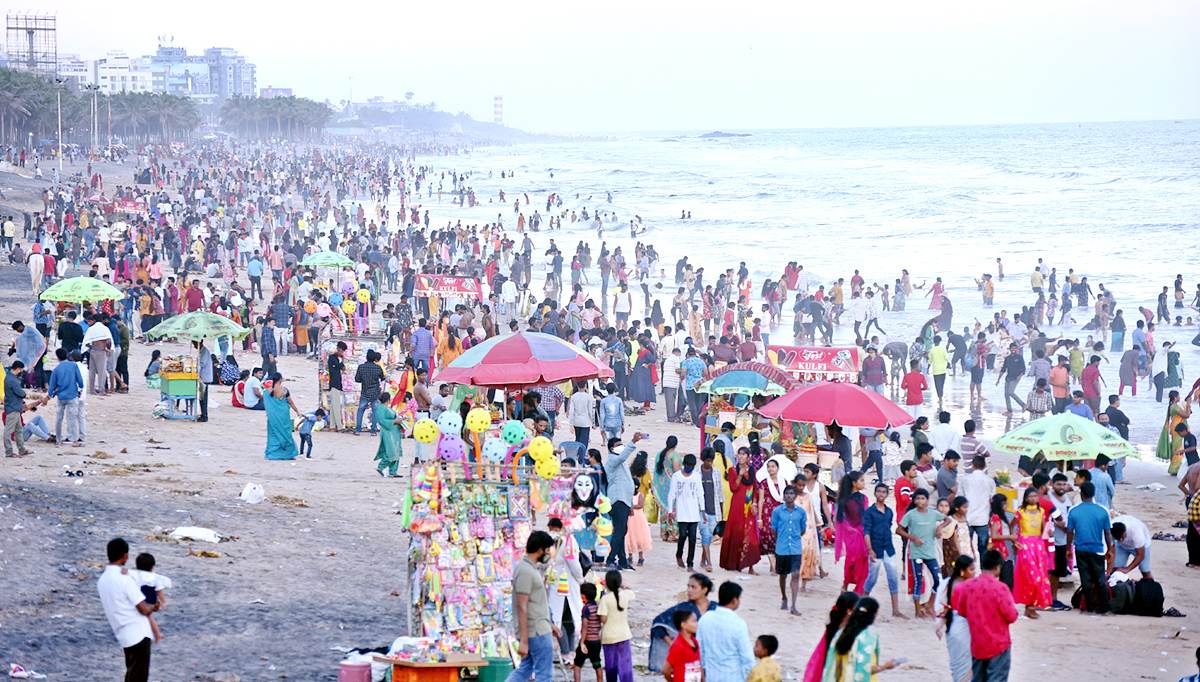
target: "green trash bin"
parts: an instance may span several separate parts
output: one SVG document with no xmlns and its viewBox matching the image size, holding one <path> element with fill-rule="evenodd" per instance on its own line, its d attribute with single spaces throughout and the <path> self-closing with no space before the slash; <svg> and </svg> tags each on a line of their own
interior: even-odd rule
<svg viewBox="0 0 1200 682">
<path fill-rule="evenodd" d="M 513 669 L 512 658 L 504 657 L 487 657 L 488 666 L 479 667 L 478 682 L 504 682 Z"/>
</svg>

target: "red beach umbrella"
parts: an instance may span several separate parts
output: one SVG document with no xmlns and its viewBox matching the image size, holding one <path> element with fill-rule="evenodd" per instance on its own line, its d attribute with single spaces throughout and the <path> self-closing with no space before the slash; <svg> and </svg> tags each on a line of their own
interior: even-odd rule
<svg viewBox="0 0 1200 682">
<path fill-rule="evenodd" d="M 784 420 L 828 424 L 835 421 L 840 425 L 848 427 L 881 429 L 889 425 L 895 427 L 914 422 L 913 417 L 895 403 L 881 395 L 853 384 L 837 382 L 822 382 L 794 390 L 772 401 L 758 411 L 761 415 L 770 419 L 780 418 Z"/>
<path fill-rule="evenodd" d="M 490 339 L 470 348 L 437 374 L 436 380 L 490 388 L 522 388 L 557 384 L 569 380 L 585 380 L 614 376 L 613 370 L 590 354 L 563 340 L 551 335 L 533 332 L 519 332 Z"/>
</svg>

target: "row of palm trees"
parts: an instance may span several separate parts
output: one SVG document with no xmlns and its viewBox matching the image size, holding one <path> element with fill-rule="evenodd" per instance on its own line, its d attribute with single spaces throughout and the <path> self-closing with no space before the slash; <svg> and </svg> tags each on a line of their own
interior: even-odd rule
<svg viewBox="0 0 1200 682">
<path fill-rule="evenodd" d="M 293 96 L 272 98 L 263 98 L 232 96 L 223 103 L 219 112 L 222 126 L 239 137 L 257 139 L 280 138 L 316 139 L 333 112 L 327 104 Z"/>
<path fill-rule="evenodd" d="M 66 87 L 59 89 L 54 81 L 21 71 L 0 68 L 0 145 L 25 145 L 32 134 L 36 146 L 43 140 L 57 138 L 60 93 L 61 101 L 63 141 L 87 144 L 91 141 L 92 96 L 89 92 L 74 93 Z M 194 100 L 170 94 L 128 92 L 96 96 L 98 140 L 103 141 L 112 136 L 127 144 L 184 142 L 188 141 L 206 117 Z M 332 113 L 328 106 L 308 99 L 292 97 L 268 99 L 235 96 L 225 101 L 219 112 L 222 126 L 241 137 L 317 137 Z"/>
</svg>

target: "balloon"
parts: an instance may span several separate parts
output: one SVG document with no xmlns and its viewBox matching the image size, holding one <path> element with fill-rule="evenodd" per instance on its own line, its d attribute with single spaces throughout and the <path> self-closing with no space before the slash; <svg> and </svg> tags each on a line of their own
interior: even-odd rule
<svg viewBox="0 0 1200 682">
<path fill-rule="evenodd" d="M 544 436 L 538 436 L 530 441 L 528 448 L 529 453 L 536 461 L 540 462 L 547 459 L 553 459 L 554 452 L 552 442 Z"/>
<path fill-rule="evenodd" d="M 487 430 L 491 424 L 491 416 L 489 411 L 482 408 L 474 408 L 468 412 L 466 419 L 467 428 L 474 433 L 481 433 Z"/>
<path fill-rule="evenodd" d="M 545 479 L 554 478 L 559 472 L 560 468 L 560 464 L 557 459 L 550 457 L 536 462 L 535 469 L 538 476 Z"/>
<path fill-rule="evenodd" d="M 601 518 L 597 520 L 596 526 L 598 534 L 602 537 L 610 537 L 613 533 L 613 525 L 610 519 Z"/>
<path fill-rule="evenodd" d="M 501 428 L 501 437 L 508 445 L 519 445 L 526 437 L 527 433 L 525 427 L 522 422 L 515 420 L 510 420 Z"/>
<path fill-rule="evenodd" d="M 465 442 L 457 434 L 450 434 L 442 437 L 438 447 L 438 452 L 441 457 L 446 460 L 461 460 L 465 458 L 466 448 Z"/>
<path fill-rule="evenodd" d="M 315 301 L 310 300 L 304 303 L 304 309 L 306 312 L 311 314 L 317 312 L 317 305 Z"/>
<path fill-rule="evenodd" d="M 347 299 L 342 302 L 341 307 L 343 311 L 349 314 L 353 313 L 356 308 L 356 304 L 353 300 Z"/>
<path fill-rule="evenodd" d="M 370 301 L 370 292 L 365 289 L 359 289 L 356 295 L 357 300 L 361 303 L 366 303 Z"/>
<path fill-rule="evenodd" d="M 425 418 L 420 420 L 415 424 L 413 432 L 415 437 L 420 443 L 429 444 L 435 441 L 439 434 L 437 422 L 429 418 Z"/>
<path fill-rule="evenodd" d="M 462 419 L 458 413 L 448 411 L 441 414 L 437 420 L 437 425 L 441 433 L 445 436 L 458 436 L 462 429 Z"/>
<path fill-rule="evenodd" d="M 330 304 L 334 306 L 340 306 L 344 299 L 342 295 L 338 293 L 333 293 L 329 298 Z"/>
<path fill-rule="evenodd" d="M 323 302 L 316 306 L 316 310 L 317 314 L 321 317 L 328 317 L 331 315 L 332 311 L 329 305 Z"/>
<path fill-rule="evenodd" d="M 357 287 L 355 283 L 351 281 L 347 281 L 342 283 L 342 292 L 346 294 L 350 294 L 354 292 Z"/>
<path fill-rule="evenodd" d="M 610 512 L 612 508 L 611 502 L 608 497 L 602 495 L 597 498 L 596 505 L 596 510 L 605 515 Z"/>
<path fill-rule="evenodd" d="M 489 461 L 496 464 L 503 463 L 505 460 L 510 446 L 500 438 L 492 438 L 484 442 L 483 447 L 483 457 Z"/>
</svg>

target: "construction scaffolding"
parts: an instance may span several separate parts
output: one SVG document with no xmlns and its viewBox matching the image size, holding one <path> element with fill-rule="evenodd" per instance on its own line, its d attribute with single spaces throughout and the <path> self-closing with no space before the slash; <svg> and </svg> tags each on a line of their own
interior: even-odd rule
<svg viewBox="0 0 1200 682">
<path fill-rule="evenodd" d="M 58 64 L 56 14 L 7 14 L 6 19 L 6 38 L 9 63 L 11 68 L 50 78 L 56 77 Z"/>
</svg>

